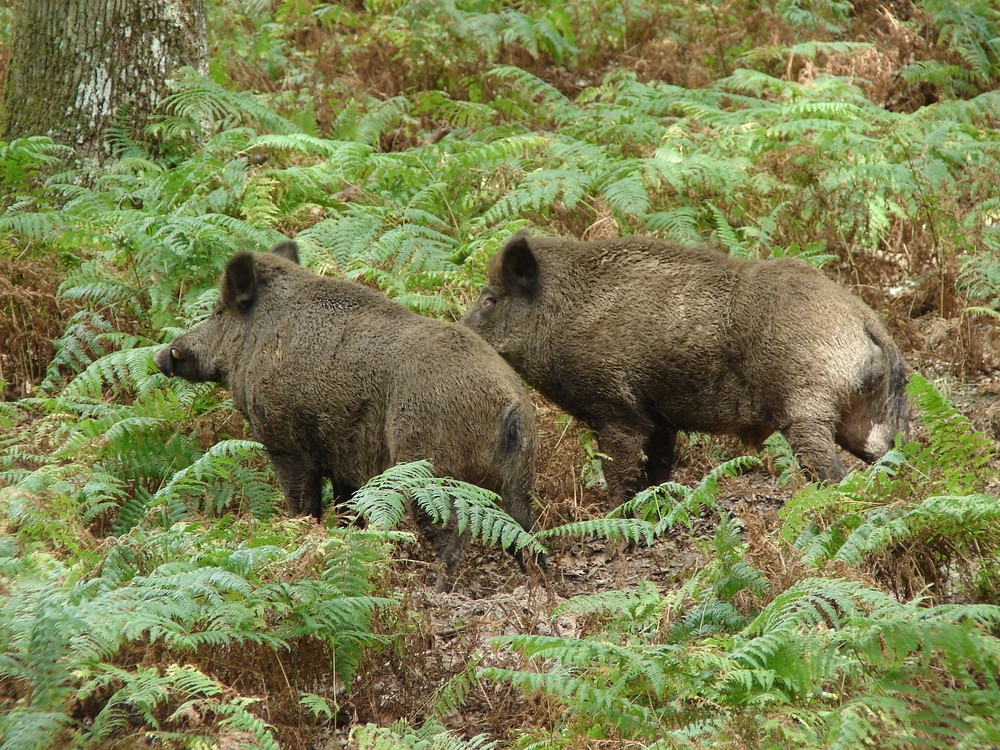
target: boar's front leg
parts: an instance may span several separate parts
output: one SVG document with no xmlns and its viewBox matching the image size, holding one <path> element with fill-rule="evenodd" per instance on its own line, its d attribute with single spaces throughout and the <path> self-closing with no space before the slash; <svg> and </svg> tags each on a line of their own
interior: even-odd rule
<svg viewBox="0 0 1000 750">
<path fill-rule="evenodd" d="M 793 451 L 806 471 L 819 481 L 833 483 L 838 482 L 848 473 L 838 456 L 834 439 L 835 430 L 833 421 L 816 419 L 795 421 L 783 431 L 790 444 Z"/>
<path fill-rule="evenodd" d="M 644 451 L 653 426 L 637 425 L 633 422 L 615 421 L 606 423 L 597 429 L 597 440 L 599 448 L 610 460 L 603 462 L 603 469 L 608 488 L 611 507 L 617 507 L 631 498 L 644 487 L 646 479 L 645 463 L 647 458 Z"/>
<path fill-rule="evenodd" d="M 456 581 L 466 560 L 471 533 L 467 531 L 463 534 L 459 534 L 457 530 L 457 523 L 453 514 L 451 519 L 445 527 L 432 523 L 421 523 L 422 530 L 437 558 L 441 566 L 438 571 L 435 584 L 435 591 L 440 592 L 449 591 Z"/>
<path fill-rule="evenodd" d="M 285 453 L 268 450 L 269 455 L 280 485 L 283 491 L 288 512 L 294 516 L 310 515 L 318 520 L 322 513 L 321 499 L 322 475 L 308 464 L 299 454 Z"/>
</svg>

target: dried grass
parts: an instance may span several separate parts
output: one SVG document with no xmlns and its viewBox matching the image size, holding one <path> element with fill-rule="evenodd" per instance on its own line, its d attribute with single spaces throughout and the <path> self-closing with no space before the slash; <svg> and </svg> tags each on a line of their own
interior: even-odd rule
<svg viewBox="0 0 1000 750">
<path fill-rule="evenodd" d="M 0 255 L 0 343 L 0 400 L 15 400 L 31 395 L 43 379 L 46 369 L 54 354 L 54 341 L 62 332 L 66 321 L 75 310 L 75 306 L 56 295 L 60 278 L 53 276 L 51 261 L 32 257 L 12 258 Z"/>
</svg>

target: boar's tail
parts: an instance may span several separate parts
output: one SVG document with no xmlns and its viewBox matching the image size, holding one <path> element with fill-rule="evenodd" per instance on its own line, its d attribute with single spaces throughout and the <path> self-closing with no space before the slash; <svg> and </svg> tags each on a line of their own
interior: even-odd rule
<svg viewBox="0 0 1000 750">
<path fill-rule="evenodd" d="M 503 479 L 503 495 L 508 513 L 525 529 L 530 531 L 533 526 L 531 503 L 531 489 L 533 484 L 534 464 L 534 426 L 531 420 L 525 418 L 524 405 L 518 401 L 513 401 L 505 410 L 502 416 L 497 445 L 497 452 L 502 469 Z"/>
<path fill-rule="evenodd" d="M 535 528 L 532 506 L 532 494 L 536 437 L 530 407 L 519 401 L 513 401 L 504 411 L 497 445 L 503 472 L 503 497 L 505 510 L 526 531 L 533 532 Z M 523 549 L 508 548 L 523 571 L 526 571 Z M 533 559 L 543 569 L 548 568 L 545 554 L 536 554 Z"/>
<path fill-rule="evenodd" d="M 499 443 L 500 454 L 505 457 L 519 453 L 524 450 L 527 444 L 526 427 L 523 420 L 519 403 L 513 402 L 507 408 L 502 416 Z"/>
<path fill-rule="evenodd" d="M 884 406 L 883 421 L 890 429 L 892 434 L 902 433 L 904 439 L 908 437 L 910 411 L 905 389 L 911 369 L 902 356 L 901 352 L 880 321 L 866 321 L 865 328 L 867 335 L 882 351 L 886 358 L 887 370 L 884 374 L 887 380 L 888 394 Z"/>
</svg>

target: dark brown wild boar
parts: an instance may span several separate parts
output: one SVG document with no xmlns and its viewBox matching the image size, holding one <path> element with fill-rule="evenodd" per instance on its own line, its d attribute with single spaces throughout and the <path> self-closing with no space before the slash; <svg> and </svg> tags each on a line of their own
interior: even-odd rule
<svg viewBox="0 0 1000 750">
<path fill-rule="evenodd" d="M 531 494 L 537 442 L 533 408 L 518 376 L 486 342 L 463 326 L 422 317 L 382 295 L 357 283 L 316 275 L 299 265 L 296 244 L 287 241 L 264 253 L 239 253 L 230 260 L 222 278 L 220 300 L 211 316 L 155 354 L 155 364 L 163 373 L 193 381 L 215 381 L 229 388 L 235 405 L 249 422 L 254 435 L 266 448 L 291 513 L 321 516 L 321 483 L 329 477 L 337 499 L 343 499 L 374 476 L 397 463 L 430 459 L 437 473 L 491 489 L 503 498 L 506 510 L 526 529 L 532 528 Z M 439 552 L 450 573 L 461 557 L 465 544 L 452 537 Z"/>
<path fill-rule="evenodd" d="M 618 504 L 643 487 L 667 481 L 673 462 L 677 430 L 735 434 L 756 446 L 775 430 L 783 431 L 803 465 L 820 480 L 837 481 L 846 474 L 834 442 L 868 462 L 879 458 L 892 446 L 896 432 L 908 432 L 908 410 L 904 390 L 907 367 L 879 317 L 859 299 L 802 261 L 789 259 L 759 261 L 732 258 L 707 248 L 682 246 L 649 238 L 631 237 L 585 242 L 567 238 L 540 238 L 519 232 L 489 262 L 487 284 L 462 321 L 490 342 L 533 387 L 596 431 L 600 449 L 613 460 L 604 467 L 612 500 Z"/>
</svg>

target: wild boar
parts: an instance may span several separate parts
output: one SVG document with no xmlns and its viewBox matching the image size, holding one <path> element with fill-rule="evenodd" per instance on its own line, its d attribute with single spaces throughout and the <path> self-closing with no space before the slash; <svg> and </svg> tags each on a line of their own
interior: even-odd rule
<svg viewBox="0 0 1000 750">
<path fill-rule="evenodd" d="M 836 482 L 846 474 L 834 442 L 869 463 L 890 449 L 898 432 L 907 433 L 909 412 L 904 389 L 908 367 L 879 317 L 859 299 L 800 259 L 738 260 L 706 247 L 686 246 L 639 236 L 584 242 L 568 238 L 533 237 L 521 231 L 489 260 L 487 284 L 461 321 L 482 335 L 536 390 L 596 431 L 599 448 L 612 460 L 604 469 L 612 501 L 618 504 L 642 488 L 666 481 L 674 463 L 677 430 L 733 434 L 755 446 L 780 429 L 805 468 L 817 479 Z"/>
<path fill-rule="evenodd" d="M 537 441 L 533 408 L 519 377 L 489 345 L 466 327 L 420 316 L 377 292 L 357 283 L 317 275 L 300 266 L 295 242 L 284 242 L 267 253 L 239 253 L 231 258 L 222 277 L 219 302 L 211 316 L 156 353 L 154 363 L 165 374 L 197 382 L 216 381 L 230 390 L 236 408 L 247 418 L 255 438 L 265 446 L 291 514 L 320 516 L 322 479 L 331 479 L 336 499 L 345 499 L 370 478 L 399 462 L 430 459 L 437 473 L 475 484 L 501 495 L 508 513 L 527 530 L 532 528 L 531 497 Z M 439 554 L 450 571 L 465 551 L 453 538 Z"/>
</svg>

